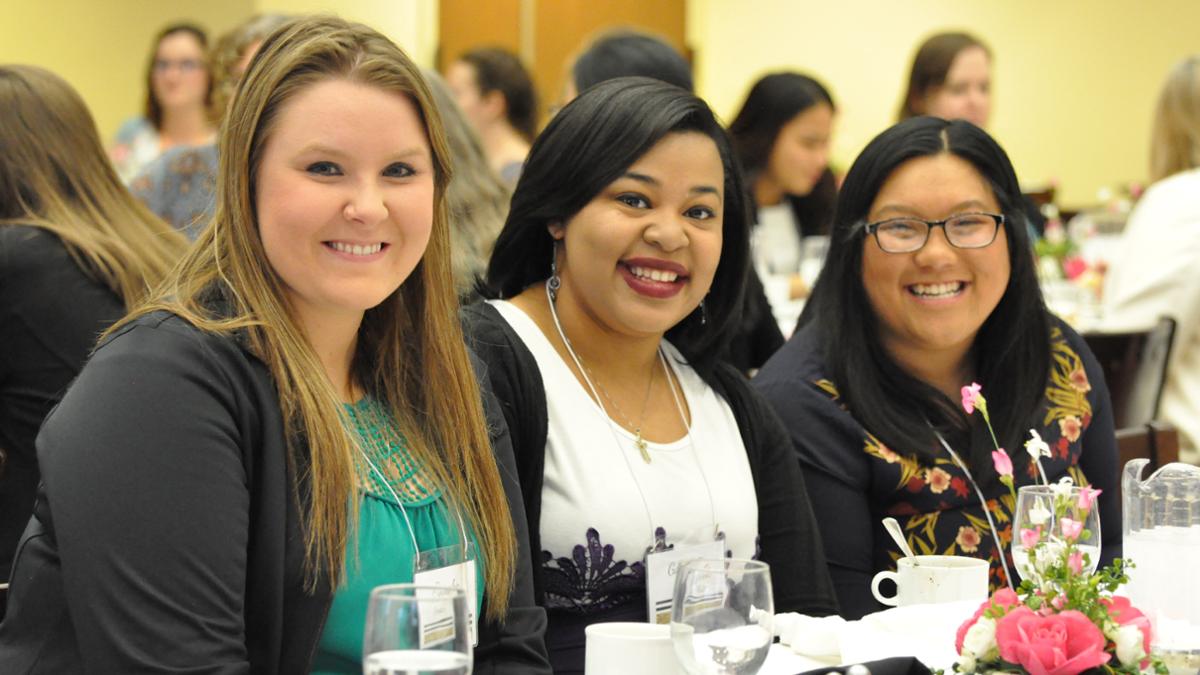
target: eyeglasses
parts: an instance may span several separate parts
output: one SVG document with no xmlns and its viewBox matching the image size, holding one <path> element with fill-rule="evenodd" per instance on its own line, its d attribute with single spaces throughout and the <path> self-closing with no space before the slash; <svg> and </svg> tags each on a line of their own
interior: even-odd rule
<svg viewBox="0 0 1200 675">
<path fill-rule="evenodd" d="M 1004 215 L 985 213 L 964 213 L 942 220 L 932 221 L 911 217 L 894 218 L 867 224 L 865 228 L 867 233 L 873 235 L 880 249 L 888 253 L 906 253 L 919 251 L 927 242 L 933 227 L 942 227 L 949 243 L 956 248 L 967 249 L 985 248 L 994 242 L 1000 226 L 1006 221 Z"/>
<path fill-rule="evenodd" d="M 203 64 L 200 61 L 193 59 L 170 60 L 166 59 L 156 59 L 153 63 L 153 69 L 157 72 L 165 72 L 173 68 L 177 68 L 183 73 L 191 73 L 200 70 Z"/>
</svg>

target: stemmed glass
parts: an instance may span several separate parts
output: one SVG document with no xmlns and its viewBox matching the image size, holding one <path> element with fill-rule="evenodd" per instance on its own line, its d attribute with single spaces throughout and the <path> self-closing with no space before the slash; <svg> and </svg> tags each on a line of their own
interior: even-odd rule
<svg viewBox="0 0 1200 675">
<path fill-rule="evenodd" d="M 769 566 L 764 562 L 726 558 L 694 560 L 684 564 L 676 575 L 670 629 L 675 652 L 681 664 L 690 675 L 751 675 L 758 672 L 766 659 L 773 637 L 773 599 Z"/>
<path fill-rule="evenodd" d="M 364 675 L 470 675 L 473 666 L 471 640 L 468 629 L 467 597 L 460 589 L 404 584 L 378 586 L 371 593 L 363 642 Z"/>
<path fill-rule="evenodd" d="M 1022 578 L 1041 583 L 1048 568 L 1063 556 L 1069 542 L 1083 556 L 1080 568 L 1074 572 L 1080 574 L 1092 574 L 1098 566 L 1101 546 L 1101 534 L 1098 505 L 1080 497 L 1085 487 L 1056 485 L 1039 485 L 1019 487 L 1013 522 L 1012 556 L 1017 569 Z"/>
</svg>

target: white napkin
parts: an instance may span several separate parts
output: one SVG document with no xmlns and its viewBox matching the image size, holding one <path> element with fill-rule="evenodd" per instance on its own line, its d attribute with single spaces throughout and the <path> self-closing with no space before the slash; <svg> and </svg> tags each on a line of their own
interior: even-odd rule
<svg viewBox="0 0 1200 675">
<path fill-rule="evenodd" d="M 843 663 L 857 663 L 901 656 L 913 656 L 931 669 L 950 669 L 958 658 L 955 646 L 956 632 L 960 625 L 974 614 L 981 603 L 974 601 L 903 606 L 871 614 L 856 622 L 848 622 L 846 627 L 839 635 L 839 644 Z"/>
<path fill-rule="evenodd" d="M 776 615 L 774 620 L 775 632 L 780 638 L 781 643 L 790 647 L 795 653 L 816 657 L 832 657 L 834 663 L 840 661 L 839 635 L 848 623 L 840 616 L 813 617 L 796 613 L 782 613 Z"/>
</svg>

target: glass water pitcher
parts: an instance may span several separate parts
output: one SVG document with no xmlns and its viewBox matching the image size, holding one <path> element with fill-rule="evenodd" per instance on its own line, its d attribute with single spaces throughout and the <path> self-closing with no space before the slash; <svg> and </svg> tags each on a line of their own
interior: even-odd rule
<svg viewBox="0 0 1200 675">
<path fill-rule="evenodd" d="M 1179 463 L 1170 463 L 1160 468 L 1144 481 L 1142 475 L 1149 459 L 1132 459 L 1125 467 L 1122 483 L 1123 503 L 1123 556 L 1134 563 L 1125 592 L 1134 605 L 1149 617 L 1153 626 L 1152 651 L 1161 657 L 1172 672 L 1193 674 L 1200 670 L 1200 467 Z"/>
</svg>

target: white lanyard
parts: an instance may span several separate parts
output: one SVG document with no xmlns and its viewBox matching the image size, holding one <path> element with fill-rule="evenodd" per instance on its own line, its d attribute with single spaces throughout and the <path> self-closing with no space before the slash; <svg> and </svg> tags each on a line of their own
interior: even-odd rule
<svg viewBox="0 0 1200 675">
<path fill-rule="evenodd" d="M 359 452 L 372 470 L 379 476 L 380 480 L 391 494 L 405 521 L 410 537 L 415 557 L 421 552 L 412 523 L 403 502 L 386 477 L 363 449 L 359 447 Z M 462 540 L 463 554 L 465 557 L 468 547 L 468 542 L 464 520 L 459 509 L 455 508 L 454 511 L 459 523 L 459 529 Z"/>
<path fill-rule="evenodd" d="M 624 462 L 641 499 L 648 522 L 652 543 L 646 552 L 654 551 L 656 547 L 655 525 L 647 499 L 620 441 L 613 421 L 604 408 L 601 398 L 574 350 L 561 325 L 557 312 L 549 281 L 547 279 L 546 290 L 547 299 L 555 326 L 567 350 L 603 415 L 613 437 L 616 449 Z M 707 476 L 699 459 L 691 432 L 691 426 L 671 379 L 672 371 L 668 366 L 661 345 L 656 352 L 667 375 L 667 381 L 686 431 L 689 446 L 705 487 L 710 506 L 710 515 L 714 528 L 714 537 L 720 531 L 715 512 L 715 504 Z"/>
<path fill-rule="evenodd" d="M 974 489 L 980 501 L 984 513 L 989 525 L 994 542 L 997 548 L 999 558 L 1005 572 L 1006 581 L 1009 588 L 1013 590 L 1013 580 L 1006 559 L 1004 549 L 999 539 L 996 526 L 984 495 L 976 482 L 967 466 L 951 447 L 939 431 L 930 424 L 929 426 L 934 432 L 940 442 L 950 455 L 952 459 L 964 473 L 968 481 Z"/>
</svg>

